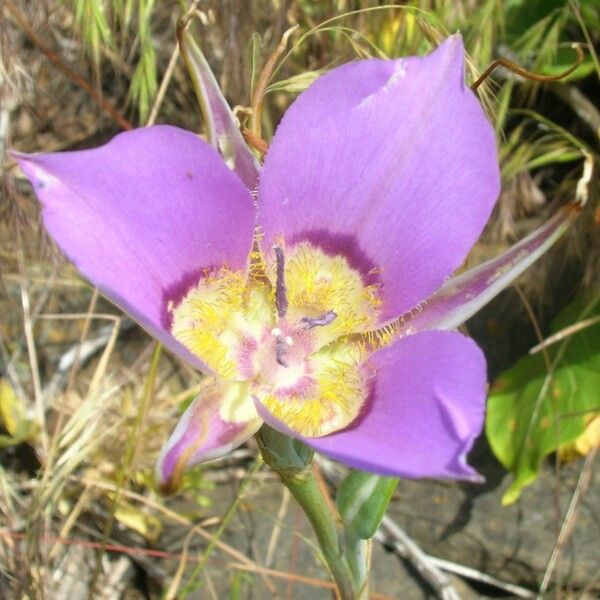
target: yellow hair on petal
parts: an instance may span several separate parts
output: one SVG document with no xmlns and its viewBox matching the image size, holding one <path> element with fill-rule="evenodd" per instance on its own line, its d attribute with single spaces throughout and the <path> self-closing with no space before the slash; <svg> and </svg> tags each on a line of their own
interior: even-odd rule
<svg viewBox="0 0 600 600">
<path fill-rule="evenodd" d="M 331 324 L 314 332 L 321 347 L 340 337 L 369 330 L 376 325 L 381 302 L 378 285 L 365 285 L 361 274 L 350 266 L 346 258 L 340 255 L 331 256 L 307 242 L 302 242 L 286 251 L 285 277 L 289 307 L 289 319 L 293 321 L 306 317 L 314 318 L 331 311 L 335 312 L 336 318 Z"/>
<path fill-rule="evenodd" d="M 302 390 L 296 393 L 276 386 L 260 399 L 268 410 L 291 429 L 307 437 L 319 437 L 347 427 L 358 416 L 368 397 L 370 372 L 359 364 L 359 350 L 354 344 L 350 345 L 342 342 L 332 348 L 326 349 L 312 356 L 310 361 L 314 371 L 310 379 L 310 385 L 304 386 Z"/>
<path fill-rule="evenodd" d="M 232 354 L 232 344 L 238 339 L 231 335 L 233 327 L 239 319 L 243 319 L 244 304 L 245 277 L 242 272 L 234 272 L 224 268 L 214 271 L 207 272 L 197 285 L 190 290 L 178 306 L 172 310 L 172 334 L 195 355 L 217 374 L 226 379 L 236 378 L 237 370 L 235 358 Z"/>
</svg>

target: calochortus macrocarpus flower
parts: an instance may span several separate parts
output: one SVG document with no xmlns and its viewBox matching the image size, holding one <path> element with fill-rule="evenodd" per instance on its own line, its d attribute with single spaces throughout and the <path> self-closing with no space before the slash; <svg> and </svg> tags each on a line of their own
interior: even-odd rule
<svg viewBox="0 0 600 600">
<path fill-rule="evenodd" d="M 200 395 L 185 412 L 158 460 L 157 476 L 164 489 L 175 489 L 184 471 L 194 463 L 221 456 L 253 435 L 264 422 L 347 464 L 381 474 L 478 479 L 465 458 L 483 424 L 486 379 L 485 360 L 475 342 L 451 330 L 502 288 L 560 234 L 565 218 L 525 240 L 516 255 L 493 261 L 476 273 L 444 282 L 465 258 L 488 219 L 499 192 L 500 180 L 494 132 L 476 96 L 464 85 L 464 52 L 460 36 L 453 36 L 430 55 L 392 60 L 366 60 L 346 64 L 319 78 L 292 104 L 280 123 L 261 169 L 256 195 L 253 187 L 258 173 L 246 148 L 241 162 L 231 152 L 226 164 L 218 151 L 192 133 L 168 125 L 144 128 L 118 135 L 109 144 L 93 150 L 32 156 L 15 155 L 43 204 L 43 218 L 48 231 L 85 276 L 174 353 L 206 374 Z"/>
</svg>

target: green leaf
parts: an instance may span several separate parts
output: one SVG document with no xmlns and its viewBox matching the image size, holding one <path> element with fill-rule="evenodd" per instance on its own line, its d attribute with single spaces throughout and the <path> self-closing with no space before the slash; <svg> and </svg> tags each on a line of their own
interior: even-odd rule
<svg viewBox="0 0 600 600">
<path fill-rule="evenodd" d="M 592 318 L 600 314 L 600 296 L 592 298 L 579 298 L 566 308 L 553 323 L 552 331 L 557 332 L 586 319 L 592 319 L 589 326 L 565 337 L 559 342 L 546 348 L 551 368 L 549 372 L 542 352 L 523 357 L 511 368 L 500 376 L 494 384 L 489 398 L 486 421 L 486 433 L 494 454 L 513 475 L 514 480 L 502 499 L 504 505 L 517 501 L 523 487 L 533 482 L 537 477 L 543 458 L 575 440 L 582 435 L 591 416 L 600 411 L 600 323 Z"/>
<path fill-rule="evenodd" d="M 352 470 L 339 486 L 336 496 L 336 502 L 345 527 L 362 539 L 370 539 L 376 532 L 386 511 L 399 480 L 395 478 L 381 476 L 356 470 Z"/>
<path fill-rule="evenodd" d="M 311 85 L 324 71 L 323 69 L 320 70 L 308 71 L 295 75 L 283 80 L 275 82 L 268 86 L 267 93 L 270 93 L 280 91 L 291 93 L 299 93 L 303 91 Z"/>
<path fill-rule="evenodd" d="M 564 10 L 567 3 L 566 0 L 514 0 L 505 7 L 507 15 L 507 37 L 510 39 L 524 34 L 536 24 L 549 17 L 556 11 Z"/>
</svg>

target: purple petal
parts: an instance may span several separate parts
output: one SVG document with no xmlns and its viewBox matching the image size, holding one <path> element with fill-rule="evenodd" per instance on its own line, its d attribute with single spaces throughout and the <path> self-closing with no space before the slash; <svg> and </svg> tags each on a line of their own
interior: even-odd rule
<svg viewBox="0 0 600 600">
<path fill-rule="evenodd" d="M 412 478 L 429 477 L 462 479 L 481 481 L 480 477 L 466 462 L 466 456 L 483 425 L 486 390 L 486 366 L 483 354 L 473 341 L 455 332 L 428 331 L 400 340 L 394 346 L 378 351 L 369 360 L 376 370 L 370 406 L 366 414 L 347 429 L 319 438 L 300 438 L 318 451 L 350 466 L 384 475 Z M 257 405 L 260 416 L 275 428 L 298 437 L 273 418 L 262 406 Z"/>
<path fill-rule="evenodd" d="M 183 414 L 161 453 L 155 468 L 155 476 L 160 489 L 165 493 L 173 493 L 179 486 L 184 472 L 194 465 L 224 456 L 250 438 L 259 429 L 263 422 L 257 414 L 246 384 L 225 384 L 212 381 L 207 381 L 203 390 Z"/>
<path fill-rule="evenodd" d="M 45 226 L 61 248 L 80 270 L 104 294 L 131 315 L 154 336 L 174 352 L 198 368 L 203 368 L 202 364 L 170 335 L 169 303 L 178 301 L 207 267 L 225 265 L 234 270 L 246 269 L 254 233 L 255 210 L 248 191 L 238 178 L 225 165 L 215 150 L 190 132 L 167 126 L 158 126 L 120 134 L 105 146 L 92 150 L 31 156 L 14 154 L 42 203 Z"/>
<path fill-rule="evenodd" d="M 243 139 L 237 121 L 224 97 L 205 57 L 189 32 L 184 28 L 179 34 L 179 43 L 182 55 L 193 83 L 208 130 L 209 143 L 218 150 L 228 166 L 234 170 L 250 191 L 256 188 L 259 174 L 257 161 Z"/>
<path fill-rule="evenodd" d="M 576 205 L 566 205 L 536 230 L 498 257 L 449 280 L 432 296 L 418 308 L 400 317 L 397 335 L 401 337 L 431 329 L 454 329 L 471 317 L 518 277 L 553 245 L 571 225 L 580 212 Z"/>
<path fill-rule="evenodd" d="M 318 79 L 288 110 L 278 128 L 266 157 L 259 188 L 259 224 L 264 232 L 263 251 L 269 250 L 277 234 L 284 234 L 289 244 L 305 238 L 332 253 L 342 252 L 365 272 L 381 269 L 384 299 L 382 319 L 397 317 L 431 294 L 461 264 L 486 222 L 498 195 L 500 181 L 494 133 L 476 96 L 463 84 L 464 52 L 461 37 L 453 36 L 426 58 L 411 57 L 394 61 L 370 60 L 347 64 Z"/>
</svg>

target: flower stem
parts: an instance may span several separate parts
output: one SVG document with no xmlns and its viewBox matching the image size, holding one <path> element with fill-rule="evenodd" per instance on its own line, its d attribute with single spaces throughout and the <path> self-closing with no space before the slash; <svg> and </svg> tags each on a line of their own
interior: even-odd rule
<svg viewBox="0 0 600 600">
<path fill-rule="evenodd" d="M 312 526 L 315 533 L 324 558 L 338 587 L 342 600 L 352 600 L 356 598 L 353 587 L 353 577 L 345 558 L 336 523 L 310 468 L 312 452 L 307 446 L 264 425 L 256 436 L 265 462 L 279 475 L 282 481 L 301 507 Z"/>
<path fill-rule="evenodd" d="M 297 478 L 292 481 L 284 482 L 305 513 L 315 532 L 325 560 L 344 600 L 350 600 L 354 598 L 351 573 L 343 556 L 343 552 L 340 545 L 336 527 L 329 509 L 312 474 L 308 470 L 306 478 Z"/>
</svg>

